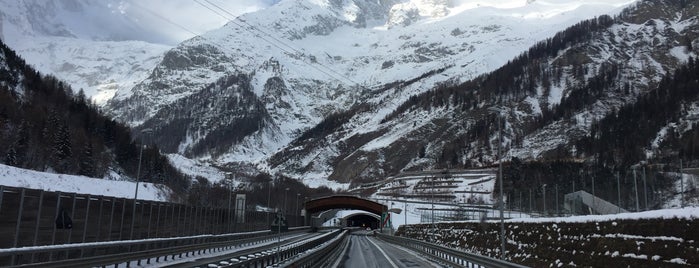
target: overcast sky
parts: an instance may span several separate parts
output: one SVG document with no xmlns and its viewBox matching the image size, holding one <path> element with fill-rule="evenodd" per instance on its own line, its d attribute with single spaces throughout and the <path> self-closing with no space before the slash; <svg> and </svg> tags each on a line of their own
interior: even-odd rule
<svg viewBox="0 0 699 268">
<path fill-rule="evenodd" d="M 112 2 L 107 5 L 114 15 L 122 16 L 142 28 L 142 32 L 133 32 L 121 34 L 134 34 L 128 38 L 173 45 L 192 37 L 196 34 L 200 34 L 223 26 L 232 16 L 228 12 L 236 16 L 266 8 L 274 4 L 280 0 L 199 0 L 191 0 L 125 0 Z M 220 15 L 200 4 L 206 5 L 217 11 Z M 226 11 L 221 11 L 209 3 L 217 5 Z"/>
</svg>

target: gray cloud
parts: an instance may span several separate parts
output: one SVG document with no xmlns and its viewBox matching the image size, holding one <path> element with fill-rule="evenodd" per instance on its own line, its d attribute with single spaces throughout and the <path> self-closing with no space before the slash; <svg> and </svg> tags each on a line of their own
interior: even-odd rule
<svg viewBox="0 0 699 268">
<path fill-rule="evenodd" d="M 20 39 L 26 36 L 59 36 L 83 39 L 115 41 L 136 40 L 169 45 L 174 45 L 184 40 L 221 27 L 231 19 L 242 14 L 267 8 L 280 0 L 83 0 L 0 0 L 0 37 Z M 209 2 L 224 9 L 216 11 L 217 7 L 212 6 Z M 201 5 L 207 5 L 210 9 Z"/>
<path fill-rule="evenodd" d="M 128 31 L 119 34 L 124 36 L 120 38 L 168 44 L 172 45 L 192 37 L 220 27 L 224 25 L 232 17 L 229 13 L 236 16 L 268 7 L 274 4 L 279 0 L 208 0 L 226 11 L 221 11 L 202 0 L 200 2 L 217 11 L 217 13 L 191 0 L 150 0 L 146 1 L 136 0 L 127 0 L 116 3 L 111 3 L 109 7 L 113 14 L 124 17 L 132 25 L 141 29 L 134 31 Z"/>
</svg>

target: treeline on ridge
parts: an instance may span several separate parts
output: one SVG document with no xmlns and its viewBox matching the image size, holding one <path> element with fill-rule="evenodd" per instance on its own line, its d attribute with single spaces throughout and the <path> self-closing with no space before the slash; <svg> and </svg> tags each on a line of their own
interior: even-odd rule
<svg viewBox="0 0 699 268">
<path fill-rule="evenodd" d="M 406 112 L 411 109 L 421 108 L 428 111 L 433 107 L 451 106 L 458 107 L 463 111 L 477 108 L 484 103 L 496 104 L 503 99 L 519 99 L 535 94 L 538 86 L 542 84 L 544 91 L 550 90 L 551 86 L 560 86 L 561 77 L 565 71 L 559 66 L 554 66 L 548 63 L 548 58 L 573 45 L 587 41 L 593 38 L 597 32 L 610 26 L 615 22 L 615 18 L 605 15 L 597 18 L 583 21 L 576 24 L 548 39 L 538 43 L 525 52 L 498 69 L 490 73 L 482 75 L 459 85 L 452 85 L 446 84 L 421 94 L 413 96 L 384 118 L 381 122 L 387 122 Z M 571 70 L 572 76 L 577 79 L 583 77 L 589 71 L 581 67 Z"/>
<path fill-rule="evenodd" d="M 679 153 L 679 157 L 687 162 L 698 158 L 699 151 L 699 122 L 692 121 L 689 130 L 682 129 L 677 125 L 682 116 L 688 113 L 691 104 L 699 99 L 699 66 L 696 59 L 689 58 L 688 63 L 663 78 L 658 86 L 647 93 L 642 95 L 634 102 L 626 105 L 608 115 L 604 118 L 592 124 L 590 135 L 579 140 L 575 145 L 578 151 L 586 156 L 594 156 L 596 161 L 607 166 L 616 166 L 627 167 L 645 159 L 645 150 L 654 150 L 651 145 L 663 128 L 667 128 L 665 138 L 656 142 L 658 147 L 670 148 L 674 151 Z M 677 162 L 677 157 L 668 152 L 656 151 L 654 157 L 667 162 Z"/>
</svg>

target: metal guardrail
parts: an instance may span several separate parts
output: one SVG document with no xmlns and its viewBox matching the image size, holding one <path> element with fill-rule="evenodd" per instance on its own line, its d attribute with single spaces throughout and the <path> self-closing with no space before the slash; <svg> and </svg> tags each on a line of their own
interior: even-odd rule
<svg viewBox="0 0 699 268">
<path fill-rule="evenodd" d="M 320 247 L 311 250 L 298 258 L 282 266 L 286 267 L 303 268 L 308 267 L 329 267 L 333 261 L 339 258 L 344 248 L 340 246 L 345 242 L 349 231 L 345 230 L 336 237 Z"/>
<path fill-rule="evenodd" d="M 0 249 L 0 257 L 10 256 L 17 257 L 24 255 L 43 255 L 45 260 L 32 263 L 14 263 L 12 267 L 85 267 L 113 265 L 117 267 L 125 262 L 128 268 L 130 262 L 136 262 L 139 266 L 143 260 L 149 264 L 153 258 L 158 263 L 161 259 L 167 261 L 169 256 L 173 260 L 176 256 L 185 257 L 192 255 L 222 251 L 238 246 L 255 244 L 278 238 L 278 234 L 266 230 L 264 231 L 216 235 L 202 235 L 186 237 L 164 238 L 137 240 L 128 240 L 108 242 L 83 243 L 46 246 Z M 311 228 L 305 227 L 289 228 L 289 233 L 306 232 Z M 54 255 L 64 255 L 58 260 L 53 261 Z"/>
<path fill-rule="evenodd" d="M 308 262 L 316 259 L 314 258 L 305 258 L 310 255 L 306 255 L 298 259 L 288 260 L 315 248 L 329 241 L 341 241 L 337 237 L 344 238 L 347 232 L 337 230 L 320 237 L 297 243 L 294 245 L 285 247 L 279 251 L 272 250 L 219 262 L 216 266 L 221 267 L 241 268 L 246 267 L 267 267 L 273 265 L 279 265 L 282 267 L 320 267 L 316 265 L 311 265 L 315 262 Z M 327 245 L 324 249 L 329 247 Z"/>
<path fill-rule="evenodd" d="M 520 268 L 527 267 L 521 265 L 500 260 L 480 255 L 469 253 L 419 240 L 382 234 L 377 234 L 377 237 L 387 242 L 399 245 L 430 256 L 435 259 L 443 262 L 451 266 L 458 267 L 479 267 L 512 268 Z"/>
</svg>

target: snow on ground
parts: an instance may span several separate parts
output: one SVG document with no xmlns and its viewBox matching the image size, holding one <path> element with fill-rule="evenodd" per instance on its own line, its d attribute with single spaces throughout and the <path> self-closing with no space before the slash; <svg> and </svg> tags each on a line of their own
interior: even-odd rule
<svg viewBox="0 0 699 268">
<path fill-rule="evenodd" d="M 316 173 L 307 174 L 304 178 L 300 180 L 305 186 L 312 188 L 318 188 L 324 186 L 337 191 L 348 190 L 350 183 L 342 183 L 335 181 L 328 180 L 329 172 L 325 172 L 320 174 Z"/>
<path fill-rule="evenodd" d="M 550 222 L 565 222 L 569 223 L 578 222 L 599 222 L 619 220 L 655 219 L 672 219 L 676 218 L 681 219 L 699 219 L 699 207 L 694 207 L 654 210 L 641 212 L 625 213 L 602 215 L 589 215 L 581 216 L 559 217 L 535 218 L 516 218 L 507 220 L 507 222 L 537 223 Z"/>
<path fill-rule="evenodd" d="M 82 176 L 58 174 L 28 170 L 0 164 L 0 185 L 5 186 L 30 188 L 31 189 L 40 189 L 46 191 L 57 191 L 71 193 L 88 194 L 96 196 L 106 196 L 122 198 L 133 198 L 135 193 L 136 182 L 126 181 L 124 177 L 114 173 L 108 174 L 106 179 L 93 178 Z M 138 198 L 142 200 L 167 201 L 172 191 L 165 185 L 141 182 L 139 185 Z"/>
<path fill-rule="evenodd" d="M 682 174 L 682 180 L 679 179 L 680 178 L 679 173 L 671 173 L 673 172 L 667 174 L 676 178 L 673 182 L 673 187 L 672 194 L 669 200 L 666 200 L 663 205 L 666 208 L 678 208 L 683 206 L 682 197 L 684 197 L 684 206 L 699 206 L 699 196 L 692 196 L 692 192 L 699 184 L 699 177 L 692 174 Z M 680 194 L 683 192 L 685 193 L 684 195 Z"/>
<path fill-rule="evenodd" d="M 442 194 L 455 196 L 454 202 L 472 204 L 486 204 L 494 202 L 492 192 L 495 185 L 495 176 L 493 170 L 487 171 L 483 170 L 482 172 L 458 171 L 453 171 L 447 175 L 423 174 L 402 176 L 393 178 L 382 186 L 374 197 L 379 198 L 394 195 L 422 195 L 427 197 L 432 194 L 438 195 Z M 434 185 L 439 186 L 436 188 L 430 188 L 429 185 Z M 419 199 L 424 201 L 426 199 Z"/>
<path fill-rule="evenodd" d="M 196 160 L 190 159 L 178 154 L 167 154 L 168 159 L 173 166 L 177 167 L 179 171 L 184 173 L 187 175 L 195 177 L 199 176 L 205 178 L 213 183 L 218 182 L 225 180 L 227 174 L 218 169 L 214 167 L 209 166 L 200 162 Z"/>
<path fill-rule="evenodd" d="M 508 222 L 532 223 L 557 222 L 599 222 L 619 220 L 650 219 L 671 219 L 675 218 L 684 219 L 699 219 L 699 206 L 681 208 L 656 210 L 640 212 L 603 215 L 592 215 L 561 217 L 548 217 L 534 218 L 527 214 L 516 211 L 504 210 L 504 218 L 510 218 L 504 221 Z M 422 216 L 426 213 L 429 214 L 428 210 L 419 210 L 419 208 L 431 208 L 431 204 L 414 203 L 416 200 L 397 201 L 379 201 L 385 204 L 390 208 L 398 208 L 402 210 L 401 214 L 391 213 L 391 222 L 394 230 L 400 226 L 406 224 L 413 224 L 430 223 L 429 218 Z M 339 219 L 354 214 L 361 213 L 365 214 L 369 212 L 358 210 L 340 210 L 331 218 L 322 225 L 325 226 L 333 226 L 335 219 Z M 499 211 L 495 209 L 488 209 L 486 213 L 489 217 L 499 217 Z M 450 206 L 435 204 L 435 210 L 454 208 L 454 206 Z M 437 216 L 442 211 L 435 211 L 436 218 L 435 222 L 441 222 Z M 492 222 L 497 222 L 500 220 L 488 220 Z M 403 211 L 407 211 L 407 216 Z"/>
<path fill-rule="evenodd" d="M 439 178 L 443 175 L 429 173 L 408 174 L 387 179 L 372 198 L 376 201 L 386 205 L 390 208 L 398 208 L 404 211 L 399 214 L 391 213 L 391 221 L 393 228 L 397 229 L 400 225 L 426 223 L 431 222 L 431 211 L 433 204 L 428 200 L 418 196 L 423 195 L 430 195 L 431 190 L 422 189 L 431 183 L 443 187 L 448 186 L 453 188 L 437 190 L 436 194 L 455 194 L 454 200 L 448 201 L 437 201 L 434 205 L 435 222 L 443 222 L 442 217 L 450 215 L 454 216 L 457 212 L 449 211 L 463 205 L 480 205 L 484 207 L 468 208 L 463 212 L 467 218 L 475 219 L 469 221 L 478 221 L 484 216 L 490 219 L 499 217 L 499 210 L 493 208 L 494 199 L 491 193 L 495 184 L 495 177 L 492 170 L 470 171 L 452 172 L 448 178 Z M 596 222 L 631 219 L 669 219 L 674 218 L 695 219 L 699 218 L 699 205 L 695 202 L 685 202 L 690 207 L 680 208 L 679 193 L 674 200 L 668 204 L 676 208 L 632 213 L 622 213 L 618 214 L 539 218 L 534 218 L 528 214 L 517 211 L 504 210 L 504 215 L 508 222 Z M 325 223 L 331 226 L 337 218 L 342 218 L 357 212 L 353 210 L 341 210 L 331 219 Z M 696 177 L 685 174 L 684 190 L 687 191 L 692 185 L 697 185 Z M 680 192 L 680 183 L 678 179 L 675 183 L 676 193 Z M 461 194 L 455 191 L 470 191 L 474 193 Z"/>
</svg>

